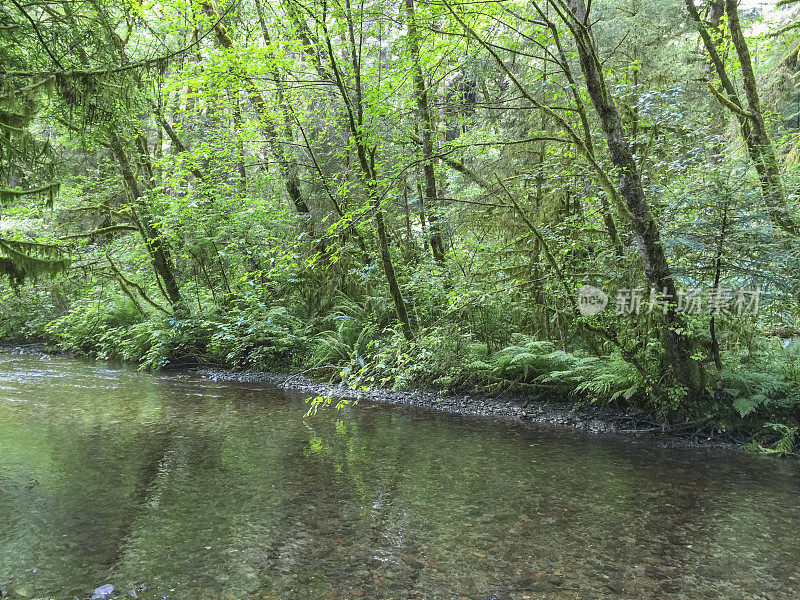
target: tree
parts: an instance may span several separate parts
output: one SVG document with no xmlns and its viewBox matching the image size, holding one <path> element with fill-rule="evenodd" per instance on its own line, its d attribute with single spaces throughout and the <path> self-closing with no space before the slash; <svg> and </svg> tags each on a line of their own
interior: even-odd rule
<svg viewBox="0 0 800 600">
<path fill-rule="evenodd" d="M 38 139 L 33 130 L 39 107 L 39 97 L 53 92 L 54 76 L 42 74 L 27 80 L 23 85 L 17 78 L 4 78 L 0 91 L 0 208 L 29 198 L 42 199 L 51 208 L 61 183 L 57 173 L 58 167 L 50 140 Z M 64 249 L 58 244 L 24 237 L 5 230 L 0 236 L 0 272 L 16 285 L 40 275 L 52 275 L 65 271 L 69 265 Z M 41 36 L 38 27 L 29 11 L 40 9 L 36 4 L 25 7 L 14 1 L 9 11 L 0 9 L 1 34 L 0 61 L 11 69 L 24 71 L 30 68 L 30 59 L 17 42 L 27 36 Z"/>
<path fill-rule="evenodd" d="M 599 120 L 601 129 L 606 140 L 610 158 L 617 175 L 619 196 L 623 199 L 640 258 L 649 283 L 667 297 L 677 298 L 677 290 L 662 244 L 659 231 L 643 189 L 638 167 L 633 157 L 632 147 L 622 126 L 621 118 L 602 72 L 587 8 L 581 0 L 571 0 L 568 6 L 558 3 L 552 5 L 575 41 L 588 94 Z M 694 399 L 703 393 L 705 381 L 698 363 L 694 360 L 692 343 L 683 333 L 684 321 L 671 304 L 663 313 L 664 328 L 663 341 L 675 378 Z M 452 14 L 472 37 L 486 48 L 506 71 L 522 94 L 538 107 L 551 114 L 553 110 L 534 99 L 500 59 L 494 50 L 451 8 Z M 568 123 L 561 117 L 557 118 L 576 143 L 580 139 Z M 548 20 L 543 10 L 538 9 L 542 25 L 548 26 Z M 583 144 L 583 152 L 589 155 L 588 145 Z"/>
<path fill-rule="evenodd" d="M 718 78 L 721 90 L 709 81 L 709 89 L 722 106 L 734 115 L 739 124 L 740 131 L 759 178 L 762 197 L 772 220 L 781 229 L 793 236 L 800 234 L 800 227 L 788 204 L 779 164 L 768 133 L 750 53 L 740 22 L 737 0 L 724 0 L 724 7 L 727 18 L 728 31 L 737 56 L 745 101 L 743 102 L 738 91 L 718 50 L 719 39 L 723 32 L 718 29 L 722 2 L 711 3 L 710 8 L 711 31 L 701 19 L 697 8 L 692 0 L 686 0 L 686 7 L 700 34 L 704 46 Z"/>
<path fill-rule="evenodd" d="M 800 249 L 774 230 L 793 231 L 792 199 L 799 175 L 779 164 L 783 149 L 797 142 L 793 124 L 770 121 L 768 109 L 787 115 L 785 88 L 764 86 L 796 67 L 788 38 L 752 44 L 733 4 L 720 0 L 694 7 L 705 48 L 698 54 L 691 24 L 670 2 L 557 0 L 447 3 L 288 0 L 4 4 L 1 25 L 0 190 L 5 199 L 0 234 L 0 267 L 11 274 L 19 293 L 0 294 L 0 332 L 21 329 L 80 352 L 139 361 L 150 369 L 181 361 L 280 371 L 303 371 L 355 385 L 520 391 L 527 394 L 630 404 L 668 423 L 682 420 L 772 418 L 796 409 L 797 378 L 790 338 L 798 332 Z M 761 311 L 738 315 L 734 303 L 760 286 Z M 75 266 L 55 281 L 27 281 L 30 274 L 62 270 L 65 247 Z M 709 310 L 709 290 L 728 290 L 727 311 Z M 589 315 L 578 290 L 589 290 L 606 309 Z M 736 116 L 739 129 L 730 137 L 717 103 Z M 59 201 L 50 213 L 42 210 L 58 187 Z"/>
<path fill-rule="evenodd" d="M 444 249 L 435 210 L 435 206 L 438 199 L 434 159 L 433 140 L 434 128 L 430 107 L 428 90 L 421 64 L 419 37 L 413 0 L 405 0 L 405 6 L 408 31 L 408 39 L 409 51 L 413 74 L 414 95 L 419 115 L 420 133 L 423 161 L 425 203 L 428 210 L 427 215 L 431 225 L 431 230 L 430 242 L 433 255 L 436 261 L 440 263 L 444 262 Z"/>
</svg>

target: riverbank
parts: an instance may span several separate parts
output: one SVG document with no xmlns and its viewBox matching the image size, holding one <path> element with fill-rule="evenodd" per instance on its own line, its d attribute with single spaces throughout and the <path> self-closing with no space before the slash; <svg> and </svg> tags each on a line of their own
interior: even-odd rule
<svg viewBox="0 0 800 600">
<path fill-rule="evenodd" d="M 304 392 L 310 395 L 401 406 L 473 418 L 500 420 L 533 425 L 539 424 L 574 429 L 594 434 L 612 435 L 636 442 L 647 442 L 663 447 L 708 447 L 742 452 L 752 436 L 745 434 L 737 436 L 713 428 L 706 424 L 686 423 L 671 425 L 662 424 L 645 415 L 626 410 L 602 406 L 586 402 L 568 402 L 556 399 L 547 401 L 536 400 L 519 394 L 489 395 L 476 392 L 448 395 L 432 390 L 351 389 L 341 385 L 317 381 L 301 374 L 280 374 L 255 371 L 234 371 L 223 369 L 199 368 L 190 370 L 198 376 L 216 381 L 227 381 L 245 383 L 261 383 Z"/>
<path fill-rule="evenodd" d="M 732 432 L 717 429 L 706 423 L 693 423 L 665 424 L 632 410 L 599 405 L 591 402 L 569 402 L 558 399 L 544 401 L 520 394 L 506 394 L 490 395 L 473 390 L 467 393 L 448 395 L 435 390 L 352 389 L 342 385 L 315 380 L 303 374 L 273 373 L 255 370 L 236 370 L 219 367 L 176 365 L 166 372 L 185 372 L 208 380 L 270 385 L 307 393 L 312 397 L 326 397 L 401 406 L 465 417 L 506 421 L 531 425 L 539 424 L 573 429 L 594 434 L 610 435 L 633 442 L 649 443 L 662 447 L 678 447 L 717 448 L 741 452 L 754 435 L 747 431 Z M 0 343 L 0 350 L 15 355 L 45 356 L 74 356 L 60 349 L 40 343 Z"/>
</svg>

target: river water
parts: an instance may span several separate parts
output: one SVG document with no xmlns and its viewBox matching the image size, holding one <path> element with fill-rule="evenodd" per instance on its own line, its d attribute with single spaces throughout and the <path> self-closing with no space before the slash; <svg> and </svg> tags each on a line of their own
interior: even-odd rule
<svg viewBox="0 0 800 600">
<path fill-rule="evenodd" d="M 364 403 L 337 412 L 331 408 L 305 420 L 305 395 L 261 385 L 214 382 L 187 375 L 151 375 L 108 365 L 0 354 L 0 588 L 16 598 L 86 598 L 93 588 L 112 582 L 124 593 L 146 582 L 145 598 L 240 600 L 356 598 L 385 599 L 524 599 L 528 598 L 787 599 L 800 598 L 800 469 L 796 463 L 706 450 L 669 450 L 546 427 L 528 428 Z"/>
</svg>

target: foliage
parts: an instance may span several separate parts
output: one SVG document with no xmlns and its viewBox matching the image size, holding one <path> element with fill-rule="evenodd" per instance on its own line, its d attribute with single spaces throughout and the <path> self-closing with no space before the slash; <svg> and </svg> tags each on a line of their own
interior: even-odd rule
<svg viewBox="0 0 800 600">
<path fill-rule="evenodd" d="M 300 319 L 289 314 L 284 307 L 269 307 L 258 303 L 245 307 L 237 306 L 225 314 L 210 339 L 209 350 L 221 363 L 239 368 L 265 368 L 284 371 L 298 368 L 305 364 L 308 341 L 303 323 Z"/>
<path fill-rule="evenodd" d="M 755 441 L 750 442 L 747 446 L 749 451 L 764 454 L 771 454 L 783 456 L 788 455 L 793 453 L 795 440 L 800 428 L 779 423 L 767 423 L 764 428 L 765 431 L 773 432 L 778 435 L 773 435 L 768 437 L 778 438 L 773 443 L 772 447 L 766 447 Z"/>
<path fill-rule="evenodd" d="M 748 30 L 751 15 L 726 13 L 713 25 L 711 6 L 699 6 L 699 24 L 667 3 L 587 2 L 588 18 L 579 21 L 558 2 L 406 3 L 402 12 L 381 0 L 331 9 L 326 3 L 269 0 L 132 2 L 114 0 L 96 3 L 26 3 L 0 6 L 0 273 L 4 274 L 0 338 L 42 340 L 75 353 L 138 363 L 148 369 L 200 364 L 304 373 L 349 385 L 515 394 L 627 405 L 663 419 L 701 420 L 754 430 L 770 422 L 761 442 L 786 447 L 800 407 L 798 372 L 800 272 L 798 213 L 797 30 L 783 13 L 762 14 L 769 36 Z M 656 302 L 666 283 L 679 290 L 760 288 L 759 311 L 679 310 L 682 297 Z M 580 316 L 576 293 L 585 285 L 604 289 L 609 303 L 601 314 Z M 735 17 L 742 21 L 755 75 L 748 77 Z M 710 32 L 725 45 L 718 64 L 707 60 L 716 47 L 697 35 Z M 621 290 L 639 290 L 638 311 L 623 310 Z"/>
<path fill-rule="evenodd" d="M 797 368 L 800 357 L 800 345 L 792 342 L 788 347 L 778 344 L 773 344 L 737 363 L 735 367 L 723 371 L 721 375 L 722 381 L 722 393 L 731 399 L 733 408 L 743 417 L 756 414 L 768 420 L 800 405 L 800 373 Z"/>
</svg>

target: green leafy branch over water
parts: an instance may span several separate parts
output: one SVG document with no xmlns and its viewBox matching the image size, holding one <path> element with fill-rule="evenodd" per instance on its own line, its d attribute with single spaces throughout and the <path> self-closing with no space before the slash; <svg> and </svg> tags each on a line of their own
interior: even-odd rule
<svg viewBox="0 0 800 600">
<path fill-rule="evenodd" d="M 330 394 L 322 396 L 310 397 L 305 400 L 305 402 L 310 405 L 305 415 L 307 417 L 316 415 L 319 410 L 334 405 L 336 410 L 339 411 L 348 406 L 355 406 L 359 401 L 340 397 L 336 397 Z"/>
</svg>

